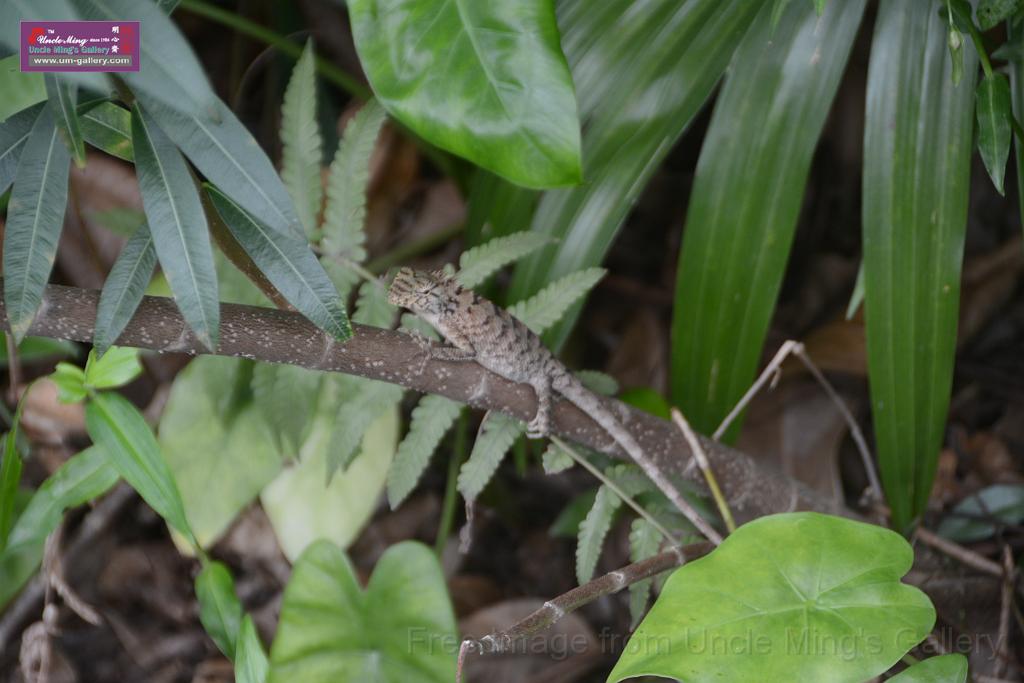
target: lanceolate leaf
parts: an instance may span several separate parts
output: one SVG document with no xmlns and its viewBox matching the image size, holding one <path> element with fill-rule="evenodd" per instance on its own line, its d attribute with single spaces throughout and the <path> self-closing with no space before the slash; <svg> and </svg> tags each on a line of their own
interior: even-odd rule
<svg viewBox="0 0 1024 683">
<path fill-rule="evenodd" d="M 247 614 L 243 618 L 239 633 L 236 649 L 235 668 L 236 683 L 265 683 L 269 668 L 269 662 L 251 616 Z"/>
<path fill-rule="evenodd" d="M 474 501 L 490 480 L 504 456 L 517 438 L 525 432 L 522 425 L 516 420 L 504 414 L 490 412 L 485 417 L 469 458 L 463 465 L 458 475 L 458 490 L 468 502 Z"/>
<path fill-rule="evenodd" d="M 965 45 L 965 74 L 959 86 L 952 86 L 943 21 L 929 4 L 885 0 L 880 4 L 869 67 L 864 146 L 863 209 L 866 332 L 870 388 L 881 475 L 895 527 L 903 531 L 926 505 L 942 440 L 951 388 L 971 158 L 973 97 L 977 58 L 972 46 Z"/>
<path fill-rule="evenodd" d="M 111 102 L 104 102 L 79 113 L 79 120 L 85 141 L 106 153 L 129 162 L 133 161 L 131 134 L 131 116 L 129 111 Z"/>
<path fill-rule="evenodd" d="M 370 159 L 382 125 L 386 118 L 386 113 L 377 100 L 371 98 L 348 123 L 330 168 L 327 186 L 327 198 L 323 226 L 324 235 L 323 240 L 324 251 L 327 256 L 341 256 L 359 264 L 366 258 L 364 224 Z"/>
<path fill-rule="evenodd" d="M 260 270 L 281 294 L 306 317 L 340 341 L 344 341 L 351 337 L 351 328 L 334 286 L 306 242 L 291 235 L 274 231 L 255 219 L 215 187 L 207 185 L 206 190 L 218 213 L 234 237 Z"/>
<path fill-rule="evenodd" d="M 616 512 L 621 505 L 621 499 L 612 491 L 605 486 L 601 486 L 598 491 L 593 505 L 586 517 L 580 525 L 577 542 L 576 557 L 576 569 L 577 581 L 581 584 L 588 582 L 593 576 L 603 545 L 606 536 L 611 527 L 612 521 Z"/>
<path fill-rule="evenodd" d="M 462 407 L 459 403 L 438 395 L 426 395 L 412 411 L 410 428 L 399 446 L 394 462 L 388 473 L 387 488 L 388 499 L 392 509 L 396 508 L 415 487 L 429 463 L 430 458 L 440 442 L 457 418 Z"/>
<path fill-rule="evenodd" d="M 216 275 L 206 220 L 195 183 L 184 161 L 173 144 L 149 115 L 136 104 L 132 113 L 133 148 L 136 160 L 136 171 L 155 250 L 180 310 L 199 341 L 210 350 L 215 350 L 219 331 L 219 305 Z"/>
<path fill-rule="evenodd" d="M 227 567 L 219 562 L 210 562 L 205 565 L 195 581 L 195 589 L 200 609 L 199 618 L 205 629 L 222 653 L 231 660 L 235 659 L 237 642 L 243 613 L 242 607 L 235 593 L 234 581 Z"/>
<path fill-rule="evenodd" d="M 543 187 L 575 184 L 581 180 L 579 124 L 572 79 L 560 46 L 553 3 L 545 0 L 518 2 L 452 2 L 433 0 L 410 4 L 401 0 L 355 0 L 349 5 L 357 51 L 375 93 L 392 114 L 426 139 L 524 186 Z"/>
<path fill-rule="evenodd" d="M 1011 113 L 1010 88 L 1007 77 L 999 72 L 983 78 L 978 86 L 976 95 L 977 101 L 976 107 L 978 126 L 978 148 L 994 185 L 1000 194 L 1004 194 L 1003 181 L 1011 139 L 1010 117 Z"/>
<path fill-rule="evenodd" d="M 217 102 L 217 121 L 178 111 L 150 97 L 140 96 L 145 109 L 195 166 L 226 195 L 252 215 L 273 229 L 305 239 L 305 235 L 289 194 L 269 159 L 251 134 L 225 104 Z"/>
<path fill-rule="evenodd" d="M 44 77 L 49 101 L 55 116 L 55 122 L 66 144 L 71 152 L 77 166 L 84 167 L 85 163 L 85 153 L 84 142 L 76 108 L 76 86 L 58 78 L 55 74 L 47 73 Z"/>
<path fill-rule="evenodd" d="M 824 17 L 818 17 L 810 1 L 789 2 L 774 32 L 767 21 L 767 6 L 737 49 L 733 70 L 718 97 L 712 121 L 703 143 L 690 199 L 678 268 L 672 331 L 672 392 L 675 400 L 697 431 L 712 433 L 753 381 L 786 266 L 815 146 L 829 111 L 864 10 L 864 0 L 829 3 Z"/>
<path fill-rule="evenodd" d="M 600 268 L 591 268 L 566 275 L 527 300 L 518 302 L 509 308 L 510 313 L 520 320 L 539 335 L 562 319 L 568 309 L 590 291 L 604 275 L 606 271 Z"/>
<path fill-rule="evenodd" d="M 322 141 L 317 116 L 316 84 L 313 46 L 310 38 L 295 66 L 284 95 L 281 129 L 282 151 L 282 178 L 293 200 L 306 234 L 311 235 L 315 232 L 323 194 L 321 180 Z"/>
<path fill-rule="evenodd" d="M 44 289 L 53 265 L 66 207 L 70 153 L 60 139 L 49 104 L 38 115 L 22 152 L 8 209 L 8 218 L 5 229 L 3 255 L 4 295 L 8 320 L 16 342 L 25 336 L 41 302 Z"/>
<path fill-rule="evenodd" d="M 8 118 L 0 123 L 0 193 L 5 192 L 15 178 L 20 157 L 33 126 L 46 103 L 39 103 Z"/>
<path fill-rule="evenodd" d="M 483 283 L 488 277 L 501 268 L 526 256 L 549 243 L 550 239 L 537 233 L 525 231 L 493 239 L 483 244 L 463 252 L 459 261 L 459 270 L 456 277 L 461 285 L 468 288 L 474 288 Z"/>
<path fill-rule="evenodd" d="M 559 277 L 582 268 L 599 265 L 646 182 L 711 93 L 735 49 L 763 3 L 746 0 L 647 0 L 640 10 L 633 0 L 605 0 L 597 12 L 590 0 L 566 0 L 559 4 L 560 22 L 566 29 L 562 44 L 572 66 L 585 131 L 583 149 L 587 183 L 570 190 L 545 193 L 533 217 L 531 230 L 559 239 L 559 244 L 528 257 L 516 270 L 509 292 L 509 301 L 525 299 Z M 545 340 L 557 348 L 564 341 L 582 305 L 578 303 L 560 324 L 547 334 Z"/>
<path fill-rule="evenodd" d="M 1007 27 L 1008 39 L 1007 46 L 1011 48 L 1013 56 L 1009 59 L 1009 69 L 1011 85 L 1012 113 L 1019 122 L 1024 120 L 1024 26 L 1019 22 L 1010 21 Z M 1024 228 L 1024 141 L 1014 135 L 1015 156 L 1017 167 L 1017 175 L 1018 199 L 1022 228 Z"/>
<path fill-rule="evenodd" d="M 14 503 L 22 471 L 22 461 L 16 447 L 18 428 L 16 420 L 11 429 L 2 439 L 2 462 L 0 462 L 0 554 L 6 547 L 9 533 L 13 524 L 15 515 Z"/>
<path fill-rule="evenodd" d="M 103 287 L 97 311 L 94 344 L 101 355 L 114 343 L 134 314 L 152 277 L 157 261 L 156 253 L 149 227 L 144 223 L 137 228 L 120 253 L 111 270 Z"/>
</svg>

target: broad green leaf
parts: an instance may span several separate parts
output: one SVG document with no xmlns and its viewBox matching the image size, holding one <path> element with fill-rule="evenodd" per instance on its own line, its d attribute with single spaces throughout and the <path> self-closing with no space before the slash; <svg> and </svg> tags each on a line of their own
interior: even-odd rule
<svg viewBox="0 0 1024 683">
<path fill-rule="evenodd" d="M 459 268 L 456 278 L 463 287 L 474 288 L 482 284 L 491 275 L 503 267 L 519 260 L 550 243 L 550 239 L 537 233 L 524 231 L 493 239 L 485 243 L 463 252 L 460 257 Z"/>
<path fill-rule="evenodd" d="M 997 72 L 983 78 L 978 86 L 976 96 L 976 111 L 978 126 L 978 148 L 993 183 L 1000 194 L 1005 194 L 1003 185 L 1005 170 L 1011 139 L 1011 102 L 1009 82 L 1005 75 Z"/>
<path fill-rule="evenodd" d="M 324 475 L 333 448 L 332 435 L 335 428 L 335 413 L 320 408 L 309 436 L 303 446 L 298 464 L 288 467 L 261 493 L 261 502 L 272 524 L 285 556 L 293 561 L 316 539 L 327 539 L 344 548 L 354 541 L 379 505 L 379 498 L 396 449 L 399 435 L 399 419 L 397 406 L 393 405 L 383 412 L 378 412 L 375 420 L 363 431 L 360 451 L 345 470 L 336 472 L 327 485 Z M 322 401 L 322 406 L 329 406 L 330 401 Z"/>
<path fill-rule="evenodd" d="M 554 443 L 550 443 L 542 455 L 542 466 L 546 474 L 551 475 L 559 473 L 569 469 L 574 465 L 574 461 L 569 454 Z"/>
<path fill-rule="evenodd" d="M 83 19 L 107 21 L 139 21 L 141 34 L 132 47 L 138 50 L 140 58 L 140 70 L 136 72 L 122 72 L 118 74 L 134 91 L 141 92 L 181 111 L 217 120 L 219 100 L 213 92 L 202 67 L 188 42 L 175 25 L 152 0 L 70 0 Z"/>
<path fill-rule="evenodd" d="M 281 459 L 275 446 L 274 434 L 259 408 L 248 395 L 249 379 L 241 360 L 204 355 L 193 360 L 175 379 L 159 424 L 158 441 L 178 487 L 191 528 L 200 544 L 206 548 L 217 540 L 236 517 L 280 471 Z"/>
<path fill-rule="evenodd" d="M 292 365 L 257 363 L 253 370 L 252 384 L 253 398 L 263 418 L 274 433 L 275 439 L 284 456 L 296 457 L 310 425 L 323 378 L 323 373 Z"/>
<path fill-rule="evenodd" d="M 294 68 L 284 95 L 281 118 L 282 162 L 281 177 L 293 200 L 306 235 L 313 235 L 316 229 L 323 196 L 321 176 L 322 140 L 317 119 L 316 79 L 312 38 L 309 39 Z"/>
<path fill-rule="evenodd" d="M 25 143 L 18 165 L 8 209 L 3 248 L 4 297 L 10 329 L 18 343 L 25 336 L 42 301 L 43 294 L 55 257 L 66 208 L 70 154 L 66 146 L 61 143 L 51 110 L 51 105 L 47 105 L 40 112 Z"/>
<path fill-rule="evenodd" d="M 64 510 L 101 496 L 117 482 L 118 475 L 102 448 L 92 447 L 73 456 L 39 487 L 11 530 L 6 548 L 0 554 L 0 608 L 6 605 L 32 575 L 41 562 L 45 540 L 61 521 Z"/>
<path fill-rule="evenodd" d="M 470 455 L 461 468 L 458 477 L 458 490 L 468 502 L 474 501 L 493 476 L 498 466 L 516 439 L 526 431 L 521 422 L 502 413 L 489 412 L 484 419 Z"/>
<path fill-rule="evenodd" d="M 390 329 L 393 325 L 398 309 L 387 300 L 387 291 L 379 281 L 366 281 L 360 287 L 353 320 L 359 324 Z"/>
<path fill-rule="evenodd" d="M 734 68 L 717 100 L 712 120 L 703 143 L 689 203 L 678 268 L 672 326 L 672 397 L 698 432 L 712 433 L 753 382 L 782 281 L 801 207 L 811 160 L 863 15 L 864 0 L 831 3 L 821 19 L 807 0 L 789 3 L 773 34 L 765 19 L 767 7 L 739 46 L 734 57 Z M 740 427 L 738 420 L 728 434 L 734 438 Z"/>
<path fill-rule="evenodd" d="M 133 162 L 133 155 L 131 133 L 131 115 L 129 111 L 111 102 L 104 102 L 79 113 L 79 120 L 83 137 L 92 146 L 110 155 L 129 162 Z"/>
<path fill-rule="evenodd" d="M 869 66 L 865 125 L 862 214 L 864 251 L 866 332 L 870 389 L 881 476 L 896 529 L 905 530 L 926 505 L 945 428 L 956 340 L 960 280 L 971 162 L 973 98 L 977 59 L 972 45 L 965 46 L 966 68 L 962 84 L 952 86 L 942 20 L 930 4 L 885 0 L 880 4 Z"/>
<path fill-rule="evenodd" d="M 132 381 L 142 373 L 143 369 L 139 360 L 139 349 L 127 347 L 112 347 L 100 358 L 95 349 L 91 350 L 86 364 L 84 381 L 87 386 L 96 389 L 106 389 L 119 387 Z"/>
<path fill-rule="evenodd" d="M 15 178 L 20 157 L 33 126 L 45 104 L 41 103 L 18 112 L 0 123 L 0 193 L 6 191 Z"/>
<path fill-rule="evenodd" d="M 268 683 L 355 681 L 363 683 L 449 683 L 454 680 L 458 638 L 453 611 L 446 590 L 444 577 L 434 553 L 424 545 L 409 540 L 390 547 L 378 562 L 364 592 L 349 561 L 337 546 L 323 541 L 312 545 L 297 561 L 284 595 L 278 630 L 271 649 L 271 667 Z"/>
<path fill-rule="evenodd" d="M 269 671 L 269 660 L 264 650 L 254 623 L 250 615 L 246 614 L 243 618 L 236 647 L 235 668 L 236 683 L 264 683 Z"/>
<path fill-rule="evenodd" d="M 639 562 L 647 559 L 657 554 L 663 538 L 657 528 L 644 518 L 638 517 L 633 520 L 629 537 L 630 547 L 630 562 Z M 630 585 L 629 590 L 629 600 L 631 620 L 631 628 L 635 629 L 637 625 L 645 614 L 650 596 L 652 580 L 646 579 Z"/>
<path fill-rule="evenodd" d="M 213 186 L 207 185 L 206 190 L 218 213 L 235 239 L 276 289 L 300 312 L 339 341 L 345 341 L 352 336 L 351 327 L 333 284 L 306 242 L 291 235 L 275 231 L 246 213 L 241 207 Z"/>
<path fill-rule="evenodd" d="M 335 424 L 328 453 L 326 473 L 328 478 L 333 477 L 339 469 L 346 470 L 357 454 L 359 445 L 364 439 L 364 433 L 381 415 L 390 411 L 401 399 L 403 391 L 402 387 L 389 383 L 361 378 L 351 377 L 342 380 L 346 386 L 350 387 L 350 395 L 343 400 L 336 414 Z"/>
<path fill-rule="evenodd" d="M 528 299 L 516 303 L 509 307 L 509 312 L 537 334 L 541 334 L 562 319 L 570 307 L 585 296 L 603 277 L 606 272 L 603 268 L 588 268 L 562 277 Z"/>
<path fill-rule="evenodd" d="M 234 582 L 229 570 L 223 563 L 213 561 L 206 564 L 195 580 L 195 590 L 200 607 L 199 618 L 207 633 L 225 656 L 234 661 L 243 613 L 242 607 L 235 593 Z"/>
<path fill-rule="evenodd" d="M 631 0 L 605 0 L 598 12 L 589 0 L 565 0 L 559 3 L 559 20 L 565 29 L 562 44 L 572 67 L 585 132 L 583 143 L 586 183 L 570 190 L 545 193 L 533 214 L 531 230 L 559 240 L 557 245 L 531 255 L 517 267 L 509 291 L 509 301 L 524 300 L 563 275 L 600 264 L 631 209 L 652 174 L 708 98 L 764 0 L 646 0 L 641 7 Z M 583 305 L 581 301 L 544 338 L 556 350 L 563 342 Z"/>
<path fill-rule="evenodd" d="M 1007 26 L 1007 33 L 1008 39 L 1006 46 L 1012 49 L 1012 57 L 1008 58 L 1011 89 L 1012 113 L 1018 122 L 1024 121 L 1024 27 L 1018 22 L 1010 21 Z M 1017 171 L 1018 202 L 1021 219 L 1022 228 L 1024 228 L 1024 141 L 1015 135 L 1014 146 Z"/>
<path fill-rule="evenodd" d="M 166 522 L 189 539 L 191 534 L 181 497 L 170 470 L 160 451 L 160 447 L 140 411 L 119 394 L 101 392 L 95 394 L 86 405 L 86 427 L 95 444 L 106 454 L 119 473 Z"/>
<path fill-rule="evenodd" d="M 17 352 L 20 363 L 27 364 L 35 362 L 77 355 L 78 351 L 77 345 L 73 342 L 62 340 L 57 340 L 45 337 L 27 337 L 18 345 Z M 0 367 L 6 367 L 8 363 L 8 358 L 5 333 L 0 332 Z"/>
<path fill-rule="evenodd" d="M 899 674 L 889 679 L 889 683 L 966 683 L 968 672 L 968 660 L 963 654 L 948 654 L 929 658 L 915 664 Z"/>
<path fill-rule="evenodd" d="M 150 98 L 141 97 L 145 109 L 203 175 L 221 191 L 250 214 L 276 231 L 305 239 L 305 234 L 289 195 L 272 163 L 251 134 L 226 105 L 218 101 L 217 106 L 218 121 L 214 121 L 178 111 Z"/>
<path fill-rule="evenodd" d="M 387 485 L 388 500 L 392 509 L 396 509 L 416 486 L 427 466 L 432 455 L 445 435 L 454 423 L 462 409 L 462 405 L 445 397 L 436 395 L 427 395 L 422 398 L 412 412 L 409 429 L 399 446 L 393 464 L 388 472 Z"/>
<path fill-rule="evenodd" d="M 4 96 L 0 103 L 0 121 L 6 125 L 15 114 L 20 113 L 36 104 L 46 100 L 47 96 L 43 73 L 34 72 L 21 72 L 20 67 L 20 54 L 14 54 L 0 60 L 0 92 L 4 92 Z M 0 32 L 4 31 L 8 25 L 4 23 L 3 18 L 4 8 L 0 3 Z M 16 31 L 18 24 L 16 20 L 13 25 Z"/>
<path fill-rule="evenodd" d="M 372 88 L 387 110 L 425 139 L 523 186 L 546 187 L 576 184 L 582 179 L 579 123 L 572 78 L 560 47 L 553 3 L 539 0 L 511 3 L 474 3 L 434 0 L 412 4 L 401 0 L 354 0 L 348 4 L 356 47 Z"/>
<path fill-rule="evenodd" d="M 85 373 L 79 366 L 67 362 L 60 362 L 56 367 L 50 378 L 58 388 L 58 401 L 66 404 L 82 402 L 88 394 L 85 384 Z"/>
<path fill-rule="evenodd" d="M 76 164 L 80 168 L 85 166 L 85 150 L 83 136 L 76 109 L 77 87 L 72 83 L 59 79 L 55 74 L 47 73 L 44 80 L 51 109 L 54 115 L 56 125 Z"/>
<path fill-rule="evenodd" d="M 184 161 L 173 143 L 148 114 L 135 104 L 132 111 L 132 135 L 137 174 L 144 206 L 157 257 L 174 294 L 174 298 L 185 320 L 203 346 L 210 350 L 216 349 L 219 332 L 219 306 L 216 275 L 206 220 L 195 183 Z"/>
<path fill-rule="evenodd" d="M 598 490 L 593 505 L 579 527 L 576 552 L 576 575 L 578 583 L 582 585 L 593 578 L 599 556 L 615 515 L 621 505 L 621 500 L 615 493 L 605 486 L 601 486 Z"/>
<path fill-rule="evenodd" d="M 979 0 L 976 11 L 978 24 L 982 31 L 986 31 L 994 27 L 1000 22 L 1020 13 L 1024 8 L 1024 0 Z"/>
<path fill-rule="evenodd" d="M 991 537 L 996 531 L 996 521 L 1009 525 L 1016 525 L 1024 521 L 1024 485 L 998 484 L 986 488 L 960 502 L 940 524 L 937 530 L 939 534 L 956 542 L 965 543 L 977 541 Z"/>
<path fill-rule="evenodd" d="M 157 263 L 157 258 L 151 233 L 144 221 L 136 229 L 117 258 L 104 284 L 99 301 L 93 340 L 97 353 L 104 354 L 118 338 L 134 314 L 144 295 L 146 288 L 151 280 Z"/>
<path fill-rule="evenodd" d="M 366 258 L 364 229 L 370 160 L 381 128 L 386 118 L 386 112 L 375 99 L 370 99 L 347 124 L 329 171 L 323 226 L 323 247 L 326 257 L 341 257 L 360 263 Z"/>
<path fill-rule="evenodd" d="M 0 557 L 6 547 L 10 531 L 15 521 L 15 510 L 14 505 L 22 470 L 22 460 L 17 448 L 18 422 L 16 419 L 11 430 L 4 435 L 2 459 L 0 463 Z"/>
<path fill-rule="evenodd" d="M 935 621 L 935 611 L 926 595 L 917 589 L 899 582 L 913 562 L 913 550 L 902 537 L 892 531 L 847 519 L 806 512 L 775 515 L 758 519 L 737 529 L 711 554 L 681 567 L 670 576 L 654 606 L 633 635 L 607 681 L 613 683 L 633 676 L 652 675 L 682 679 L 689 683 L 732 680 L 861 682 L 883 673 L 929 633 Z"/>
</svg>

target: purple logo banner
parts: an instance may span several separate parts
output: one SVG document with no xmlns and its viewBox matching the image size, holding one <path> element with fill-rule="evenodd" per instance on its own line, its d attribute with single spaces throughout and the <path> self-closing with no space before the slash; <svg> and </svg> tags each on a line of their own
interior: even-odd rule
<svg viewBox="0 0 1024 683">
<path fill-rule="evenodd" d="M 139 42 L 140 38 L 140 23 L 136 21 L 42 21 L 22 20 L 20 24 L 20 64 L 22 72 L 124 72 L 140 70 Z"/>
</svg>

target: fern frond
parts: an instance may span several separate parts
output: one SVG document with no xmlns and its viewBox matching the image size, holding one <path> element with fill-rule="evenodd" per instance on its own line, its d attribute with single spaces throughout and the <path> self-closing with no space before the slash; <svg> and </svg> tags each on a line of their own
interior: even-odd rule
<svg viewBox="0 0 1024 683">
<path fill-rule="evenodd" d="M 559 473 L 571 468 L 574 462 L 571 456 L 554 443 L 550 443 L 542 456 L 542 465 L 546 474 L 551 475 Z"/>
<path fill-rule="evenodd" d="M 662 538 L 661 534 L 651 523 L 640 517 L 633 520 L 629 536 L 630 548 L 630 562 L 637 562 L 647 559 L 655 555 L 659 551 Z M 636 627 L 642 618 L 646 610 L 650 594 L 651 580 L 646 579 L 633 584 L 629 587 L 630 599 L 631 629 Z"/>
<path fill-rule="evenodd" d="M 317 120 L 315 67 L 312 40 L 309 40 L 295 66 L 285 92 L 282 109 L 281 137 L 282 143 L 282 179 L 295 204 L 296 209 L 307 236 L 314 234 L 323 196 L 321 174 L 322 152 L 322 139 Z"/>
<path fill-rule="evenodd" d="M 575 373 L 576 377 L 580 380 L 587 389 L 597 394 L 609 396 L 615 395 L 619 390 L 618 382 L 612 376 L 602 372 L 594 370 L 580 370 Z"/>
<path fill-rule="evenodd" d="M 463 287 L 473 288 L 484 282 L 489 276 L 501 268 L 522 258 L 552 241 L 547 237 L 536 232 L 525 231 L 492 239 L 487 242 L 462 253 L 459 262 L 459 270 L 455 277 Z"/>
<path fill-rule="evenodd" d="M 489 412 L 485 417 L 469 458 L 463 465 L 458 476 L 458 489 L 467 502 L 474 501 L 493 476 L 498 466 L 514 442 L 525 430 L 521 422 L 501 413 Z"/>
<path fill-rule="evenodd" d="M 401 315 L 399 327 L 409 332 L 415 332 L 433 341 L 440 341 L 440 336 L 432 325 L 414 314 L 406 312 Z"/>
<path fill-rule="evenodd" d="M 600 268 L 589 268 L 571 273 L 559 279 L 528 299 L 518 302 L 509 308 L 509 312 L 538 334 L 542 333 L 560 320 L 571 306 L 586 295 L 604 275 L 606 271 Z"/>
<path fill-rule="evenodd" d="M 394 322 L 398 309 L 387 301 L 387 291 L 376 281 L 366 281 L 361 285 L 356 306 L 356 310 L 352 317 L 352 321 L 365 325 L 390 329 Z"/>
<path fill-rule="evenodd" d="M 621 499 L 612 491 L 605 486 L 600 486 L 593 505 L 580 526 L 577 543 L 576 556 L 576 570 L 578 583 L 582 585 L 592 579 L 606 537 L 610 529 L 616 512 L 621 505 Z"/>
<path fill-rule="evenodd" d="M 335 426 L 330 441 L 331 445 L 327 460 L 327 476 L 329 480 L 337 470 L 347 468 L 356 454 L 366 430 L 374 420 L 401 400 L 403 390 L 400 386 L 384 382 L 362 378 L 352 378 L 355 390 L 344 396 L 335 420 Z"/>
<path fill-rule="evenodd" d="M 273 431 L 283 455 L 297 456 L 306 430 L 310 424 L 324 373 L 290 365 L 263 363 L 255 363 L 251 384 L 254 402 Z"/>
<path fill-rule="evenodd" d="M 360 264 L 366 258 L 364 226 L 367 188 L 369 177 L 369 163 L 380 129 L 386 117 L 385 109 L 374 99 L 370 99 L 348 123 L 330 168 L 327 186 L 327 200 L 323 225 L 323 252 L 328 257 L 344 257 Z"/>
<path fill-rule="evenodd" d="M 411 423 L 407 434 L 400 444 L 387 478 L 387 494 L 391 508 L 395 509 L 416 486 L 427 466 L 432 455 L 440 442 L 457 418 L 462 407 L 459 403 L 438 395 L 427 395 L 421 399 L 411 415 Z"/>
</svg>

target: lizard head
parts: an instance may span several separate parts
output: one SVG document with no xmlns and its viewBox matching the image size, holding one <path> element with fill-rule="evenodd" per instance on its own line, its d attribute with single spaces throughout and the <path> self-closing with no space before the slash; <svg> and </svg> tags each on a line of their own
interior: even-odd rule
<svg viewBox="0 0 1024 683">
<path fill-rule="evenodd" d="M 407 267 L 399 270 L 389 289 L 388 300 L 391 304 L 409 309 L 413 312 L 428 319 L 440 314 L 444 306 L 445 292 L 444 286 L 448 281 L 447 276 L 441 271 L 430 272 L 418 271 Z"/>
</svg>

